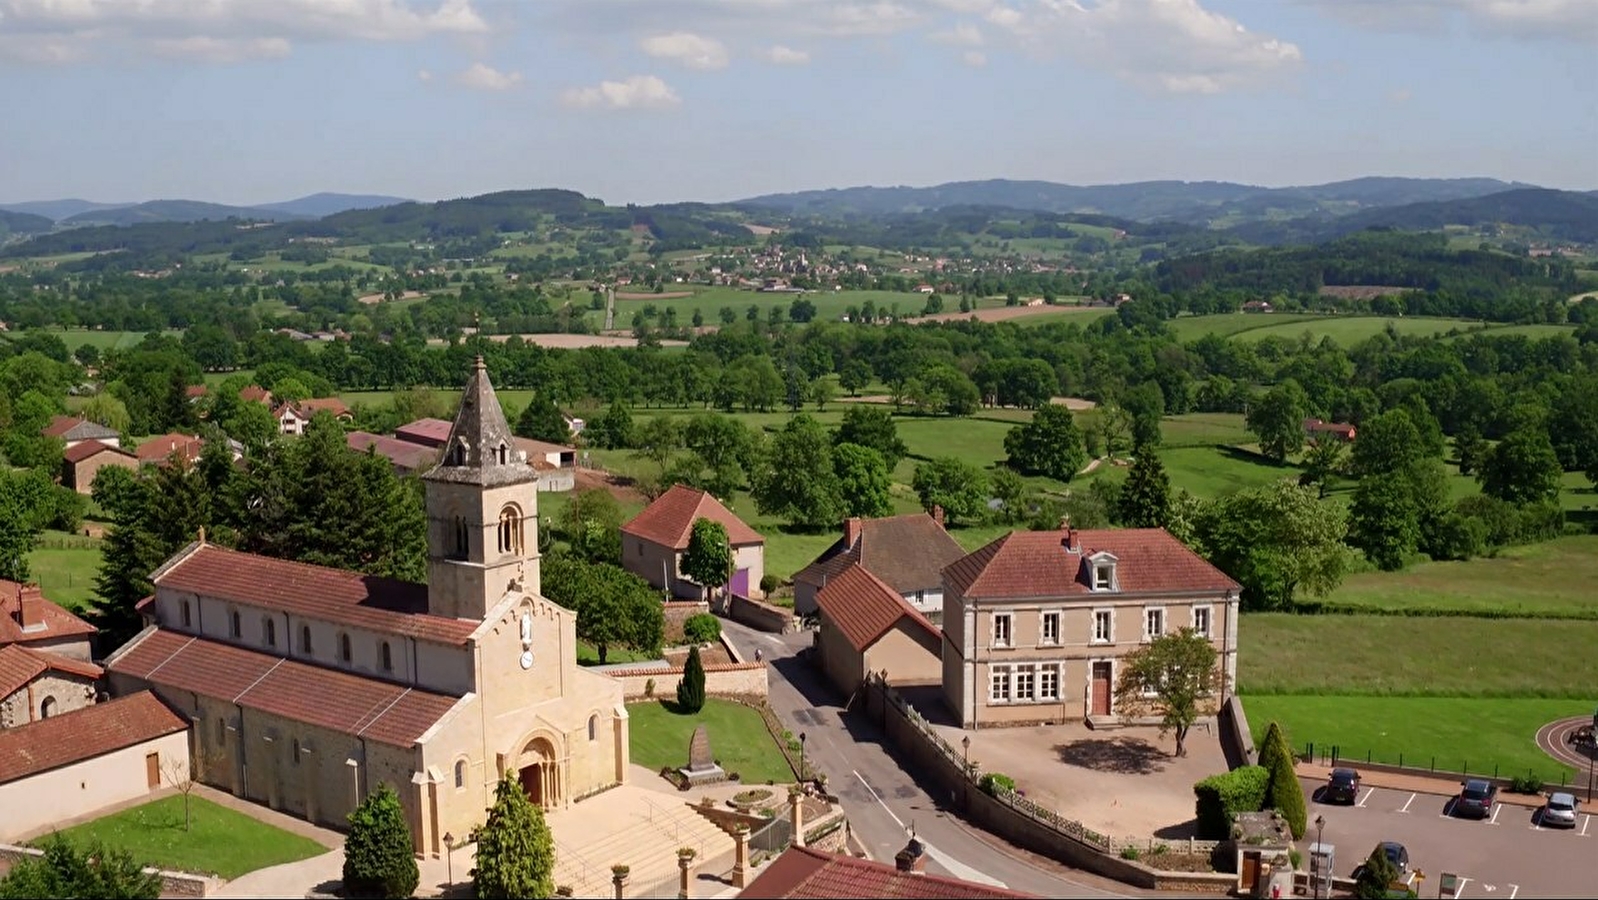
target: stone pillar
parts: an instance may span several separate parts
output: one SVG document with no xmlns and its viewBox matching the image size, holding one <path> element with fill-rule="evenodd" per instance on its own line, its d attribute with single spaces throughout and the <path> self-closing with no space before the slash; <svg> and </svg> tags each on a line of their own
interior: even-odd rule
<svg viewBox="0 0 1598 900">
<path fill-rule="evenodd" d="M 750 833 L 749 826 L 740 823 L 734 831 L 735 845 L 735 863 L 731 878 L 733 886 L 741 889 L 747 886 L 748 853 Z"/>
<path fill-rule="evenodd" d="M 792 846 L 799 847 L 805 847 L 805 842 L 803 827 L 803 801 L 804 797 L 802 789 L 796 785 L 789 789 L 790 816 L 792 829 Z"/>
<path fill-rule="evenodd" d="M 691 864 L 697 852 L 692 848 L 684 847 L 678 850 L 678 862 L 680 873 L 680 882 L 678 895 L 678 900 L 687 900 L 690 896 Z"/>
<path fill-rule="evenodd" d="M 617 864 L 611 867 L 614 900 L 622 900 L 625 896 L 625 890 L 630 872 L 630 866 Z"/>
</svg>

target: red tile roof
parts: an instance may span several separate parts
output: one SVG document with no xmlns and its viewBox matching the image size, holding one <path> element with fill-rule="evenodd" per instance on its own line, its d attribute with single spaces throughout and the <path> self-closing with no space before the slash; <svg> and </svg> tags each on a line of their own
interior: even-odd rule
<svg viewBox="0 0 1598 900">
<path fill-rule="evenodd" d="M 240 552 L 209 544 L 191 545 L 160 570 L 152 582 L 160 589 L 176 590 L 375 631 L 456 645 L 464 644 L 480 622 L 427 614 L 427 586 L 355 572 Z"/>
<path fill-rule="evenodd" d="M 528 454 L 530 462 L 537 458 L 542 458 L 549 454 L 575 454 L 575 448 L 568 446 L 529 438 L 515 437 L 515 444 L 518 449 L 525 450 Z"/>
<path fill-rule="evenodd" d="M 761 900 L 835 900 L 839 898 L 925 898 L 929 900 L 996 900 L 1037 896 L 949 877 L 899 871 L 895 865 L 815 850 L 807 847 L 791 847 L 769 864 L 737 897 Z"/>
<path fill-rule="evenodd" d="M 52 601 L 42 597 L 39 608 L 45 627 L 37 630 L 23 631 L 20 621 L 21 611 L 21 596 L 25 586 L 16 582 L 0 579 L 0 646 L 58 640 L 64 637 L 93 635 L 97 631 L 95 627 Z"/>
<path fill-rule="evenodd" d="M 182 458 L 191 462 L 198 459 L 203 448 L 203 442 L 198 436 L 179 433 L 170 433 L 148 439 L 136 447 L 135 452 L 141 462 L 154 463 L 164 462 L 175 452 L 181 454 Z"/>
<path fill-rule="evenodd" d="M 442 447 L 448 440 L 453 424 L 450 420 L 431 418 L 422 418 L 399 427 L 394 434 L 398 439 L 433 447 Z"/>
<path fill-rule="evenodd" d="M 764 544 L 764 538 L 746 524 L 715 498 L 706 492 L 678 484 L 673 486 L 632 520 L 622 526 L 622 532 L 677 550 L 687 549 L 693 521 L 703 517 L 722 524 L 727 531 L 730 544 L 734 547 L 753 544 Z"/>
<path fill-rule="evenodd" d="M 976 599 L 1056 598 L 1091 594 L 1085 558 L 1104 551 L 1116 557 L 1117 588 L 1120 593 L 1176 593 L 1238 591 L 1241 586 L 1162 529 L 1145 529 L 1011 532 L 944 568 L 946 584 L 966 597 Z"/>
<path fill-rule="evenodd" d="M 457 704 L 459 699 L 158 628 L 149 628 L 106 662 L 109 671 L 175 690 L 193 692 L 278 716 L 401 747 L 409 747 Z"/>
<path fill-rule="evenodd" d="M 942 633 L 907 602 L 899 592 L 856 563 L 830 579 L 817 595 L 817 602 L 824 619 L 834 624 L 857 651 L 863 652 L 902 619 L 908 618 L 913 626 L 923 629 L 936 640 Z"/>
<path fill-rule="evenodd" d="M 307 417 L 313 416 L 318 411 L 326 410 L 336 417 L 349 416 L 352 412 L 343 401 L 336 397 L 327 397 L 325 398 L 308 398 L 295 403 L 301 414 Z"/>
<path fill-rule="evenodd" d="M 391 437 L 360 431 L 353 431 L 346 434 L 347 445 L 358 452 L 365 452 L 369 447 L 378 455 L 387 458 L 399 469 L 413 473 L 434 463 L 439 456 L 437 448 L 428 447 Z"/>
<path fill-rule="evenodd" d="M 272 396 L 269 391 L 258 385 L 252 385 L 242 388 L 239 395 L 241 399 L 247 402 L 259 402 L 271 404 Z"/>
<path fill-rule="evenodd" d="M 205 396 L 208 392 L 208 387 L 204 384 L 190 385 L 185 389 L 186 396 L 190 398 L 197 398 Z"/>
<path fill-rule="evenodd" d="M 133 456 L 128 451 L 102 443 L 97 440 L 86 440 L 64 450 L 63 459 L 70 464 L 77 464 L 101 452 L 109 452 L 126 456 Z"/>
<path fill-rule="evenodd" d="M 0 785 L 185 730 L 189 724 L 152 693 L 145 691 L 12 728 L 0 730 Z"/>
<path fill-rule="evenodd" d="M 100 666 L 54 653 L 35 650 L 18 645 L 7 645 L 0 648 L 0 698 L 8 697 L 48 670 L 58 671 L 90 679 L 98 679 L 104 673 Z"/>
</svg>

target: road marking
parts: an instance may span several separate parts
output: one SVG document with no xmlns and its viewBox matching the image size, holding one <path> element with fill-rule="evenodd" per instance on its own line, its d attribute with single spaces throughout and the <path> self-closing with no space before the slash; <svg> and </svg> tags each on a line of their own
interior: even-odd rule
<svg viewBox="0 0 1598 900">
<path fill-rule="evenodd" d="M 1005 889 L 1006 884 L 939 851 L 923 839 L 918 838 L 927 854 L 958 878 Z M 854 775 L 883 809 L 902 830 L 908 831 L 904 823 L 888 806 L 877 791 L 863 778 L 857 770 L 851 770 Z"/>
<path fill-rule="evenodd" d="M 1498 824 L 1497 821 L 1498 816 L 1502 809 L 1501 805 L 1495 805 L 1491 816 L 1489 820 L 1489 824 L 1494 825 Z"/>
<path fill-rule="evenodd" d="M 1591 819 L 1591 815 L 1589 814 L 1585 816 L 1584 814 L 1582 828 L 1579 836 L 1588 837 L 1588 829 Z"/>
<path fill-rule="evenodd" d="M 1361 808 L 1365 808 L 1366 803 L 1373 794 L 1375 789 L 1371 788 L 1366 791 L 1364 796 L 1360 799 L 1356 805 Z"/>
<path fill-rule="evenodd" d="M 1472 879 L 1470 877 L 1460 876 L 1456 887 L 1455 898 L 1463 896 L 1464 889 L 1465 885 Z"/>
<path fill-rule="evenodd" d="M 1509 900 L 1514 900 L 1514 899 L 1518 893 L 1519 885 L 1510 884 L 1511 891 L 1509 895 Z"/>
<path fill-rule="evenodd" d="M 1410 805 L 1416 797 L 1417 793 L 1412 793 L 1402 808 L 1397 812 L 1404 813 L 1408 813 Z"/>
<path fill-rule="evenodd" d="M 860 782 L 869 791 L 873 798 L 884 810 L 902 830 L 906 828 L 903 821 L 899 819 L 887 805 L 879 794 L 875 790 L 860 774 L 857 770 L 850 770 Z"/>
</svg>

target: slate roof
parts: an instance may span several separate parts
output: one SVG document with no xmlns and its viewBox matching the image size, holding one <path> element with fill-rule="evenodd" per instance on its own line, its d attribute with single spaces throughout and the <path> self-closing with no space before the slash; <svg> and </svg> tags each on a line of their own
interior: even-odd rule
<svg viewBox="0 0 1598 900">
<path fill-rule="evenodd" d="M 1157 529 L 1018 531 L 999 538 L 944 568 L 945 584 L 970 599 L 1056 598 L 1090 594 L 1089 571 L 1083 560 L 1101 551 L 1115 555 L 1118 593 L 1183 593 L 1237 591 L 1241 586 L 1163 530 Z"/>
<path fill-rule="evenodd" d="M 152 579 L 157 588 L 172 589 L 374 631 L 456 645 L 463 645 L 480 623 L 474 620 L 458 619 L 428 614 L 426 585 L 236 551 L 210 544 L 192 544 L 171 559 Z"/>
<path fill-rule="evenodd" d="M 537 474 L 516 449 L 514 436 L 491 384 L 483 358 L 478 355 L 462 397 L 459 410 L 449 432 L 440 460 L 423 478 L 433 481 L 482 486 L 499 486 L 537 481 Z"/>
<path fill-rule="evenodd" d="M 104 673 L 100 667 L 91 663 L 54 653 L 41 651 L 14 644 L 0 647 L 0 698 L 8 697 L 45 672 L 51 670 L 67 673 L 90 679 L 98 679 Z"/>
<path fill-rule="evenodd" d="M 817 602 L 824 619 L 834 624 L 857 651 L 864 652 L 902 619 L 909 618 L 913 627 L 919 627 L 935 639 L 941 639 L 941 632 L 889 585 L 858 564 L 853 564 L 827 582 L 817 596 Z"/>
<path fill-rule="evenodd" d="M 52 418 L 51 422 L 42 429 L 42 435 L 49 437 L 58 437 L 68 441 L 116 439 L 120 437 L 119 433 L 98 423 L 90 422 L 81 418 L 58 415 Z"/>
<path fill-rule="evenodd" d="M 807 847 L 791 847 L 772 861 L 737 897 L 784 900 L 836 900 L 840 898 L 925 898 L 929 900 L 995 900 L 1036 896 L 959 879 L 929 874 L 903 872 L 891 864 L 820 851 Z"/>
<path fill-rule="evenodd" d="M 901 594 L 940 589 L 943 569 L 965 555 L 965 550 L 930 515 L 919 513 L 892 517 L 859 519 L 860 534 L 854 545 L 846 547 L 842 537 L 816 559 L 794 576 L 794 581 L 821 586 L 853 563 L 858 563 Z"/>
<path fill-rule="evenodd" d="M 41 598 L 40 610 L 45 625 L 43 629 L 24 632 L 20 624 L 21 604 L 21 594 L 25 586 L 13 581 L 0 579 L 0 646 L 17 643 L 25 644 L 76 636 L 88 636 L 97 632 L 95 627 L 71 612 L 46 598 Z"/>
<path fill-rule="evenodd" d="M 673 486 L 634 518 L 622 526 L 621 531 L 676 550 L 685 550 L 688 545 L 693 522 L 701 517 L 723 524 L 732 547 L 764 543 L 764 538 L 741 520 L 714 497 L 706 492 L 678 484 Z"/>
<path fill-rule="evenodd" d="M 263 712 L 400 747 L 410 747 L 460 701 L 456 698 L 166 630 L 151 626 L 107 661 L 107 670 L 175 690 L 188 691 Z"/>
<path fill-rule="evenodd" d="M 77 443 L 65 450 L 63 456 L 64 460 L 69 464 L 77 464 L 101 452 L 108 451 L 112 453 L 130 457 L 134 455 L 119 447 L 104 444 L 97 440 L 89 439 Z"/>
<path fill-rule="evenodd" d="M 0 785 L 92 758 L 187 729 L 188 723 L 151 692 L 142 692 L 0 731 Z"/>
</svg>

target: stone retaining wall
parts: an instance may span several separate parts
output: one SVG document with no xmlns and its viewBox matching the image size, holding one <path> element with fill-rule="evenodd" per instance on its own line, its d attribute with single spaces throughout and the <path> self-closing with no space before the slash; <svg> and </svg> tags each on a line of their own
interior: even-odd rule
<svg viewBox="0 0 1598 900">
<path fill-rule="evenodd" d="M 767 666 L 763 663 L 705 664 L 706 696 L 768 697 Z M 664 666 L 642 669 L 606 670 L 607 674 L 623 684 L 625 700 L 636 700 L 651 696 L 666 699 L 674 698 L 684 671 L 683 667 Z"/>
<path fill-rule="evenodd" d="M 709 614 L 710 608 L 706 601 L 670 601 L 663 604 L 664 616 L 664 636 L 666 645 L 670 646 L 684 643 L 684 624 L 688 618 L 700 614 Z"/>
<path fill-rule="evenodd" d="M 797 629 L 797 621 L 792 610 L 776 606 L 732 593 L 727 602 L 727 615 L 734 620 L 755 629 L 772 633 L 783 634 Z"/>
</svg>

